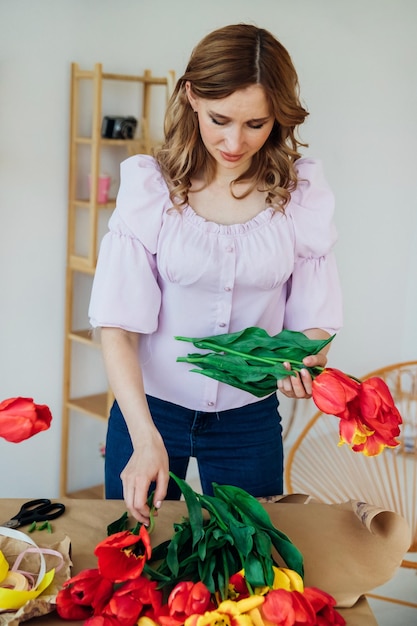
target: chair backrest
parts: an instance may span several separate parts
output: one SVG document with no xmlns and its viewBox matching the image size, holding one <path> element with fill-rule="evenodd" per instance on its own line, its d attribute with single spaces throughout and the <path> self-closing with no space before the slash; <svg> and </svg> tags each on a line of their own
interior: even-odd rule
<svg viewBox="0 0 417 626">
<path fill-rule="evenodd" d="M 400 446 L 392 449 L 386 448 L 379 456 L 367 457 L 360 453 L 353 452 L 348 445 L 339 445 L 339 418 L 318 412 L 312 417 L 291 448 L 286 459 L 285 480 L 288 493 L 304 493 L 327 503 L 338 503 L 350 500 L 359 500 L 396 512 L 404 517 L 410 525 L 413 539 L 410 551 L 417 551 L 417 361 L 410 361 L 385 367 L 368 374 L 364 379 L 376 376 L 383 378 L 389 387 L 397 407 L 403 419 L 400 438 Z"/>
</svg>

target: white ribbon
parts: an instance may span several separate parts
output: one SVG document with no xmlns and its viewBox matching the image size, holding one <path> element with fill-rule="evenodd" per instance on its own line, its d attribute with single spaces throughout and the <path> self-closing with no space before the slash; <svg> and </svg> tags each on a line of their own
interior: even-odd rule
<svg viewBox="0 0 417 626">
<path fill-rule="evenodd" d="M 46 567 L 45 560 L 43 554 L 41 550 L 32 539 L 22 532 L 17 530 L 8 528 L 6 527 L 0 526 L 0 535 L 21 541 L 29 544 L 35 548 L 30 551 L 38 554 L 40 559 L 40 566 L 39 571 L 36 582 L 33 588 L 36 588 L 44 578 L 46 571 Z"/>
</svg>

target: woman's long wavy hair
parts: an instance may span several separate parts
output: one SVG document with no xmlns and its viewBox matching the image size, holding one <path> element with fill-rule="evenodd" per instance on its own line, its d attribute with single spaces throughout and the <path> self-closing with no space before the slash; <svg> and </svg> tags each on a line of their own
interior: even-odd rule
<svg viewBox="0 0 417 626">
<path fill-rule="evenodd" d="M 216 161 L 207 151 L 201 139 L 197 118 L 187 98 L 185 85 L 188 80 L 195 95 L 204 99 L 222 99 L 239 90 L 255 84 L 262 85 L 275 121 L 269 137 L 258 153 L 254 156 L 248 169 L 232 183 L 231 190 L 235 197 L 245 197 L 256 187 L 267 192 L 267 202 L 276 209 L 283 211 L 297 182 L 294 164 L 300 156 L 299 147 L 307 145 L 296 139 L 297 128 L 305 121 L 308 113 L 300 103 L 298 77 L 289 54 L 280 42 L 267 30 L 245 24 L 237 24 L 221 28 L 206 36 L 194 49 L 184 75 L 178 81 L 168 104 L 165 119 L 165 141 L 155 155 L 168 186 L 174 207 L 181 209 L 187 202 L 192 178 L 197 175 L 208 184 L 215 178 Z M 243 196 L 235 196 L 236 183 L 249 182 L 249 187 Z"/>
</svg>

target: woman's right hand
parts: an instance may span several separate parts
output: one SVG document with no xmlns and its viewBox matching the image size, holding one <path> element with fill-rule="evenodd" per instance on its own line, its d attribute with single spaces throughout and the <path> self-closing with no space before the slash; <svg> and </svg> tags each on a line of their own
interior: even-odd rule
<svg viewBox="0 0 417 626">
<path fill-rule="evenodd" d="M 147 503 L 149 490 L 151 483 L 155 482 L 154 505 L 156 509 L 160 508 L 167 491 L 169 476 L 169 468 L 168 455 L 159 432 L 154 428 L 149 438 L 144 439 L 135 449 L 130 459 L 121 474 L 123 486 L 124 499 L 127 507 L 132 516 L 140 522 L 149 525 L 150 517 L 150 509 Z"/>
<path fill-rule="evenodd" d="M 150 414 L 143 385 L 142 374 L 138 356 L 140 334 L 113 327 L 102 327 L 101 332 L 101 339 L 103 354 L 110 385 L 117 400 L 127 425 L 133 446 L 134 452 L 121 474 L 125 502 L 130 513 L 139 521 L 149 525 L 150 510 L 147 504 L 148 493 L 151 483 L 156 482 L 154 500 L 157 509 L 166 495 L 169 477 L 169 466 L 167 452 L 161 436 L 155 426 Z"/>
</svg>

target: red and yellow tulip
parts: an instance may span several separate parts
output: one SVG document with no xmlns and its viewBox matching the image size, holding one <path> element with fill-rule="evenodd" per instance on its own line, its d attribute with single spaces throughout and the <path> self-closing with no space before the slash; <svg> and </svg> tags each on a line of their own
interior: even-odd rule
<svg viewBox="0 0 417 626">
<path fill-rule="evenodd" d="M 136 578 L 142 573 L 146 560 L 150 558 L 152 552 L 149 534 L 145 526 L 142 525 L 138 536 L 127 530 L 111 535 L 97 545 L 94 552 L 98 559 L 98 566 L 101 574 L 106 578 L 116 583 Z"/>
<path fill-rule="evenodd" d="M 331 414 L 340 418 L 339 431 L 341 444 L 346 443 L 356 452 L 361 452 L 369 457 L 377 455 L 386 447 L 395 447 L 399 445 L 397 438 L 400 433 L 401 416 L 395 404 L 387 384 L 380 378 L 376 377 L 370 378 L 361 382 L 336 369 L 327 368 L 313 380 L 313 399 L 317 407 L 326 414 Z"/>
</svg>

